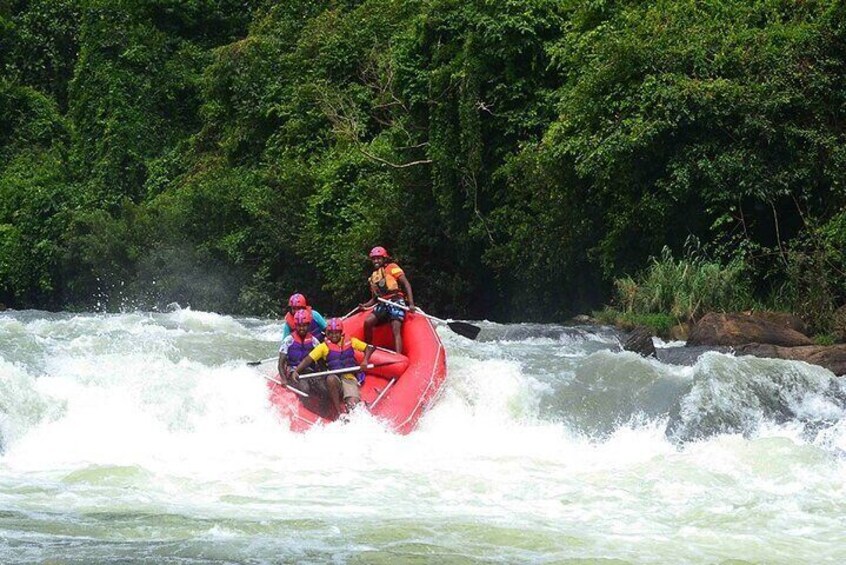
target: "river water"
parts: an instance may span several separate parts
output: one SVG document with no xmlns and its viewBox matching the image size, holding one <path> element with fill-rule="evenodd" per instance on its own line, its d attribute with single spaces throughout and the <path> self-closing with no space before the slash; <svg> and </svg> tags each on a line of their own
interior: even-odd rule
<svg viewBox="0 0 846 565">
<path fill-rule="evenodd" d="M 290 433 L 269 404 L 261 368 L 246 367 L 245 361 L 273 356 L 280 330 L 277 322 L 179 310 L 170 313 L 56 314 L 34 311 L 0 312 L 0 563 L 561 563 L 843 563 L 846 557 L 846 385 L 826 370 L 796 362 L 743 358 L 709 351 L 687 367 L 622 353 L 613 329 L 485 323 L 476 343 L 440 329 L 448 354 L 448 379 L 439 398 L 412 435 L 395 436 L 366 414 L 304 434 Z"/>
</svg>

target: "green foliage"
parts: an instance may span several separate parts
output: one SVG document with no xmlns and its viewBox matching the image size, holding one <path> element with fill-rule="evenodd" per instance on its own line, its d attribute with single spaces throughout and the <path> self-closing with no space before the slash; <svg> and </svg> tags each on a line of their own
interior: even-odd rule
<svg viewBox="0 0 846 565">
<path fill-rule="evenodd" d="M 650 265 L 638 278 L 624 277 L 615 281 L 617 303 L 623 312 L 639 314 L 661 313 L 668 314 L 678 321 L 694 321 L 705 313 L 713 311 L 734 311 L 753 305 L 753 300 L 747 279 L 748 271 L 742 260 L 736 259 L 725 265 L 689 253 L 684 259 L 675 260 L 669 249 L 665 247 L 660 257 L 652 259 Z"/>
<path fill-rule="evenodd" d="M 613 325 L 623 329 L 629 331 L 642 326 L 649 328 L 654 335 L 665 338 L 669 337 L 670 329 L 678 323 L 678 319 L 667 313 L 642 313 L 621 311 L 607 305 L 604 309 L 593 313 L 593 317 L 602 324 Z"/>
<path fill-rule="evenodd" d="M 599 11 L 590 4 L 575 7 L 566 33 L 548 51 L 565 78 L 558 119 L 548 127 L 544 139 L 519 158 L 544 170 L 537 177 L 545 180 L 540 200 L 551 190 L 565 203 L 576 202 L 580 212 L 575 233 L 586 233 L 587 253 L 606 277 L 638 269 L 649 255 L 657 254 L 665 244 L 677 250 L 688 235 L 719 244 L 727 251 L 754 249 L 760 274 L 772 268 L 765 258 L 799 233 L 805 221 L 843 205 L 840 171 L 845 157 L 842 131 L 828 112 L 842 104 L 843 91 L 839 86 L 843 75 L 842 6 L 832 2 L 787 3 L 779 1 L 733 2 L 690 2 L 608 3 Z M 556 216 L 550 212 L 538 231 L 555 229 Z M 569 271 L 569 256 L 562 254 L 562 267 Z"/>
<path fill-rule="evenodd" d="M 846 212 L 841 210 L 826 223 L 808 232 L 794 241 L 790 250 L 784 254 L 786 279 L 783 289 L 788 304 L 809 326 L 812 331 L 819 333 L 830 333 L 833 329 L 833 315 L 836 309 L 846 303 Z"/>
<path fill-rule="evenodd" d="M 814 344 L 824 346 L 828 346 L 835 345 L 836 341 L 835 337 L 831 334 L 818 334 L 813 337 Z"/>
<path fill-rule="evenodd" d="M 63 111 L 67 109 L 68 85 L 73 75 L 79 44 L 79 27 L 82 5 L 81 0 L 36 0 L 15 5 L 9 10 L 8 21 L 0 12 L 0 45 L 7 46 L 5 65 L 7 72 L 17 81 L 38 90 L 53 99 Z M 0 59 L 0 66 L 5 62 Z"/>
<path fill-rule="evenodd" d="M 121 0 L 42 0 L 0 3 L 0 104 L 0 299 L 13 305 L 162 306 L 175 300 L 210 309 L 267 314 L 280 311 L 283 297 L 298 289 L 327 311 L 342 311 L 366 297 L 367 248 L 385 244 L 406 270 L 421 304 L 453 316 L 560 320 L 605 301 L 615 286 L 624 317 L 690 319 L 709 309 L 744 307 L 763 297 L 794 309 L 824 334 L 832 311 L 846 300 L 846 219 L 844 112 L 846 108 L 846 11 L 840 1 L 730 0 L 632 2 L 397 0 L 314 1 L 160 0 L 138 3 Z M 673 259 L 691 235 L 702 241 L 705 253 Z"/>
<path fill-rule="evenodd" d="M 64 164 L 65 144 L 68 138 L 65 123 L 53 102 L 33 89 L 0 81 L 0 301 L 12 304 L 30 306 L 52 304 L 60 290 L 60 276 L 57 268 L 58 258 L 61 254 L 60 237 L 62 230 L 60 215 L 67 205 L 69 196 L 64 189 L 68 180 Z"/>
</svg>

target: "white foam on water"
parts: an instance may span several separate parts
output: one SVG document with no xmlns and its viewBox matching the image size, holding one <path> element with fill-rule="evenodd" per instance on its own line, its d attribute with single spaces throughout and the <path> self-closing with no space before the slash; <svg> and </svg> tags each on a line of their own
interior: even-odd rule
<svg viewBox="0 0 846 565">
<path fill-rule="evenodd" d="M 210 362 L 186 349 L 199 334 L 221 348 L 250 335 L 257 350 L 275 351 L 277 326 L 182 310 L 162 315 L 82 316 L 25 323 L 25 329 L 50 344 L 37 371 L 8 358 L 0 361 L 0 425 L 6 448 L 0 459 L 0 500 L 5 508 L 25 516 L 52 515 L 58 531 L 84 516 L 83 536 L 100 540 L 98 515 L 138 515 L 142 525 L 113 519 L 107 529 L 131 539 L 204 539 L 231 561 L 322 558 L 412 557 L 419 542 L 437 559 L 471 550 L 476 558 L 527 561 L 604 558 L 646 562 L 714 562 L 731 559 L 773 563 L 846 557 L 842 520 L 846 440 L 842 409 L 824 392 L 828 376 L 800 364 L 774 365 L 708 353 L 694 367 L 674 367 L 616 352 L 585 353 L 585 344 L 530 338 L 516 342 L 472 343 L 441 328 L 448 353 L 449 378 L 438 399 L 411 435 L 398 436 L 362 410 L 346 425 L 335 423 L 297 435 L 270 405 L 262 373 L 239 362 Z M 761 421 L 751 434 L 721 433 L 679 445 L 664 436 L 669 416 L 631 418 L 615 423 L 610 433 L 594 437 L 565 425 L 567 414 L 548 414 L 542 399 L 559 393 L 561 384 L 573 381 L 596 394 L 630 390 L 634 397 L 659 383 L 700 383 L 684 400 L 683 412 L 721 401 L 738 402 L 744 389 L 732 389 L 730 375 L 760 375 L 782 367 L 798 372 L 789 381 L 809 390 L 793 397 L 791 408 L 804 418 L 835 421 L 812 435 L 803 421 Z M 80 555 L 96 562 L 109 556 L 81 541 Z M 22 540 L 32 526 L 4 527 Z"/>
</svg>

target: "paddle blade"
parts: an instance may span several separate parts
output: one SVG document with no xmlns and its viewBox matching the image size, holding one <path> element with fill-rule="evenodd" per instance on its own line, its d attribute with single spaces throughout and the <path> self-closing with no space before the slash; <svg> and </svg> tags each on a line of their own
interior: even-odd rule
<svg viewBox="0 0 846 565">
<path fill-rule="evenodd" d="M 255 366 L 274 361 L 278 358 L 275 357 L 271 357 L 266 359 L 246 362 L 246 365 L 251 366 Z"/>
<path fill-rule="evenodd" d="M 456 333 L 471 340 L 475 340 L 482 328 L 465 322 L 452 321 L 454 322 L 448 322 L 448 327 Z"/>
</svg>

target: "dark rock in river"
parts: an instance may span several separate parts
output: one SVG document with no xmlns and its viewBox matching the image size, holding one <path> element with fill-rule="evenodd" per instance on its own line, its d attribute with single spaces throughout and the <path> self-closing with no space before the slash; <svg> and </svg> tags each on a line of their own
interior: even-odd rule
<svg viewBox="0 0 846 565">
<path fill-rule="evenodd" d="M 787 316 L 776 315 L 777 313 L 759 313 L 755 314 L 735 313 L 709 313 L 702 318 L 691 330 L 687 344 L 693 346 L 736 346 L 752 343 L 763 343 L 786 347 L 809 346 L 813 343 L 808 337 L 788 325 L 789 320 Z M 772 321 L 768 318 L 781 321 Z"/>
<path fill-rule="evenodd" d="M 645 357 L 656 357 L 656 351 L 652 337 L 652 332 L 646 327 L 641 326 L 634 329 L 627 337 L 623 345 L 623 350 L 635 352 Z"/>
<path fill-rule="evenodd" d="M 599 325 L 599 322 L 595 319 L 585 314 L 581 314 L 575 316 L 568 321 L 566 325 Z"/>
<path fill-rule="evenodd" d="M 657 359 L 661 362 L 667 364 L 683 366 L 690 366 L 694 365 L 702 354 L 710 352 L 731 353 L 735 350 L 727 346 L 691 346 L 689 347 L 674 347 L 662 348 L 657 350 Z"/>
</svg>

